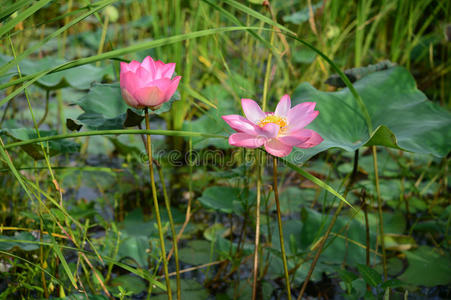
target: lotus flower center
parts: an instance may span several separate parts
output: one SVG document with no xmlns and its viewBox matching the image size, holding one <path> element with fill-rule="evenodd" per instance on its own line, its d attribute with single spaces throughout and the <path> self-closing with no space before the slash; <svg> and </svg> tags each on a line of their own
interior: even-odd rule
<svg viewBox="0 0 451 300">
<path fill-rule="evenodd" d="M 264 119 L 260 120 L 257 124 L 258 126 L 263 127 L 267 124 L 272 123 L 279 125 L 281 129 L 287 125 L 287 121 L 286 118 L 274 115 L 275 114 L 268 114 Z"/>
</svg>

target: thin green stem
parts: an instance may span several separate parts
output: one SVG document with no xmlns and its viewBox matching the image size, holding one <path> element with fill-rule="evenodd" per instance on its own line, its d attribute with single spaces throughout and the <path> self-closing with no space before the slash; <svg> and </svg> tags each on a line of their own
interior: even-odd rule
<svg viewBox="0 0 451 300">
<path fill-rule="evenodd" d="M 253 300 L 257 299 L 258 271 L 258 263 L 259 265 L 258 256 L 259 252 L 260 234 L 260 216 L 261 194 L 261 153 L 260 151 L 256 153 L 257 157 L 257 193 L 256 212 L 255 243 L 254 256 L 253 277 L 252 298 Z"/>
<path fill-rule="evenodd" d="M 26 140 L 20 142 L 10 143 L 4 146 L 5 149 L 41 142 L 71 138 L 90 136 L 132 134 L 162 135 L 167 136 L 195 137 L 216 138 L 222 138 L 226 139 L 227 137 L 220 135 L 210 134 L 198 132 L 185 131 L 165 130 L 151 130 L 129 129 L 121 129 L 117 130 L 101 130 L 78 132 L 74 133 L 49 136 Z"/>
<path fill-rule="evenodd" d="M 40 264 L 42 268 L 41 275 L 42 286 L 44 291 L 44 296 L 45 298 L 49 298 L 49 292 L 47 286 L 47 284 L 44 271 L 43 271 L 46 267 L 47 262 L 46 261 L 44 256 L 44 250 L 42 245 L 40 245 Z M 43 236 L 42 232 L 44 232 L 44 227 L 43 220 L 44 219 L 40 218 L 40 229 L 41 233 L 39 234 L 40 240 L 40 242 L 43 242 Z M 41 206 L 42 206 L 42 203 L 41 194 L 38 194 L 39 207 L 38 209 L 40 217 L 42 215 L 41 211 L 43 210 Z M 37 173 L 35 177 L 36 177 L 36 184 L 38 187 L 39 183 L 39 178 L 38 174 Z M 37 165 L 36 160 L 34 163 L 35 167 Z"/>
<path fill-rule="evenodd" d="M 50 160 L 47 153 L 43 143 L 41 143 L 40 146 L 47 166 L 53 183 L 55 186 L 56 191 L 59 195 L 61 207 L 63 204 L 62 193 L 57 181 L 54 175 L 50 162 Z M 38 124 L 34 115 L 29 96 L 27 89 L 24 88 L 24 91 L 28 106 L 32 119 L 36 134 L 38 138 L 42 138 L 41 137 L 39 129 L 39 124 Z M 8 36 L 10 42 L 12 51 L 14 56 L 15 59 L 17 57 L 16 56 L 14 48 L 11 40 Z M 20 78 L 22 78 L 21 68 L 20 70 L 19 64 L 16 64 L 17 70 L 18 73 Z"/>
<path fill-rule="evenodd" d="M 1 100 L 0 105 L 1 106 L 19 93 L 24 89 L 40 78 L 48 74 L 59 72 L 64 70 L 99 61 L 109 59 L 116 59 L 121 56 L 131 53 L 134 53 L 143 50 L 147 50 L 164 46 L 183 41 L 226 32 L 260 29 L 259 27 L 232 26 L 230 27 L 222 27 L 203 30 L 172 36 L 146 42 L 139 43 L 131 46 L 113 50 L 98 55 L 82 58 L 65 63 L 49 69 L 24 76 L 18 79 L 9 81 L 0 85 L 0 90 L 23 82 L 28 81 L 25 86 L 20 88 L 13 93 Z"/>
<path fill-rule="evenodd" d="M 167 210 L 170 226 L 173 241 L 174 255 L 176 267 L 176 275 L 177 295 L 177 299 L 180 300 L 181 298 L 181 290 L 180 271 L 178 251 L 177 238 L 172 214 L 170 205 L 170 201 L 168 195 L 164 179 L 164 175 L 162 169 L 160 165 L 156 164 L 158 172 L 163 189 L 163 193 L 165 204 Z M 169 260 L 169 258 L 166 259 Z"/>
<path fill-rule="evenodd" d="M 368 217 L 368 207 L 366 201 L 366 194 L 364 189 L 362 189 L 361 201 L 364 214 L 365 225 L 366 243 L 366 263 L 367 267 L 370 267 L 370 229 Z M 367 291 L 371 291 L 370 285 L 367 282 Z"/>
<path fill-rule="evenodd" d="M 331 232 L 332 229 L 336 221 L 338 216 L 343 208 L 344 202 L 341 201 L 338 207 L 324 236 L 323 236 L 319 245 L 311 266 L 302 287 L 299 295 L 297 299 L 300 300 L 306 289 L 308 283 L 312 275 L 317 262 L 319 258 L 326 241 Z"/>
<path fill-rule="evenodd" d="M 60 53 L 60 57 L 64 59 L 65 55 L 66 47 L 66 43 L 68 32 L 67 30 L 63 32 L 62 40 L 60 46 L 61 46 Z M 67 7 L 67 11 L 68 13 L 72 10 L 73 0 L 68 0 Z M 66 26 L 69 22 L 69 19 L 70 15 L 67 15 L 64 21 L 64 25 Z"/>
<path fill-rule="evenodd" d="M 40 121 L 38 122 L 37 127 L 39 128 L 44 122 L 45 121 L 48 114 L 49 108 L 49 104 L 50 90 L 46 90 L 45 108 L 45 110 L 43 115 Z"/>
<path fill-rule="evenodd" d="M 152 154 L 151 135 L 147 133 L 147 143 L 146 145 L 148 157 L 148 163 L 152 193 L 154 205 L 155 213 L 157 221 L 160 242 L 161 252 L 163 262 L 163 266 L 167 290 L 168 299 L 172 300 L 172 293 L 170 285 L 169 275 L 168 270 L 165 247 L 162 227 L 158 201 L 157 197 L 157 193 L 154 175 Z M 145 113 L 146 129 L 150 131 L 150 126 L 148 108 L 145 108 Z"/>
<path fill-rule="evenodd" d="M 382 251 L 383 265 L 384 279 L 387 280 L 387 275 L 386 256 L 386 252 L 384 238 L 384 228 L 383 224 L 382 201 L 381 197 L 379 179 L 378 172 L 377 151 L 376 146 L 372 146 L 372 151 L 374 171 L 374 176 L 377 198 L 378 205 L 379 227 L 380 240 L 381 244 Z"/>
<path fill-rule="evenodd" d="M 280 242 L 281 252 L 283 262 L 285 278 L 286 282 L 286 287 L 287 291 L 288 299 L 291 300 L 291 292 L 289 274 L 284 244 L 283 231 L 282 226 L 281 213 L 279 199 L 277 181 L 277 158 L 273 156 L 273 178 L 274 184 L 273 182 L 274 193 L 277 211 L 278 225 Z"/>
<path fill-rule="evenodd" d="M 57 29 L 40 41 L 33 45 L 28 45 L 27 49 L 16 57 L 16 58 L 1 66 L 0 67 L 0 74 L 3 74 L 9 70 L 13 64 L 19 63 L 21 61 L 32 53 L 39 49 L 39 48 L 50 40 L 67 31 L 71 27 L 79 23 L 86 18 L 93 14 L 97 14 L 98 11 L 111 4 L 119 0 L 104 0 L 106 1 L 101 1 L 91 4 L 79 9 L 79 10 L 64 14 L 61 18 L 65 18 L 70 15 L 76 14 L 80 11 L 87 9 L 88 11 L 70 21 L 71 22 L 65 22 L 65 25 Z M 55 20 L 60 18 L 53 18 L 54 22 Z M 43 24 L 37 25 L 39 26 Z"/>
<path fill-rule="evenodd" d="M 258 258 L 260 238 L 260 216 L 261 194 L 261 173 L 263 169 L 263 159 L 260 151 L 256 154 L 257 156 L 257 168 L 258 172 L 257 177 L 257 192 L 256 215 L 255 245 L 254 253 L 253 282 L 252 295 L 252 299 L 255 300 L 257 296 L 258 276 L 258 265 L 259 263 Z M 266 110 L 268 93 L 272 61 L 272 52 L 270 49 L 267 61 L 264 83 L 262 99 L 262 107 L 263 111 Z M 274 40 L 274 36 L 275 32 L 271 31 L 270 45 L 273 46 Z M 290 281 L 287 281 L 288 286 Z"/>
<path fill-rule="evenodd" d="M 266 110 L 267 102 L 268 90 L 271 70 L 272 60 L 272 51 L 270 51 L 268 57 L 267 61 L 265 77 L 264 84 L 262 102 L 262 110 L 264 111 Z M 270 44 L 273 45 L 274 41 L 275 30 L 271 32 Z"/>
<path fill-rule="evenodd" d="M 98 48 L 97 55 L 100 55 L 103 51 L 105 41 L 108 28 L 109 20 L 109 15 L 108 13 L 105 17 L 103 25 L 101 37 Z M 97 67 L 101 66 L 100 65 L 100 61 L 97 61 L 96 64 Z"/>
<path fill-rule="evenodd" d="M 112 254 L 112 259 L 114 260 L 116 257 L 118 253 L 121 239 L 120 238 L 120 231 L 118 231 L 116 226 L 114 222 L 112 224 L 112 228 L 117 237 L 116 244 Z M 114 265 L 111 261 L 108 266 L 107 274 L 105 278 L 105 283 L 108 283 L 111 277 L 112 271 Z"/>
</svg>

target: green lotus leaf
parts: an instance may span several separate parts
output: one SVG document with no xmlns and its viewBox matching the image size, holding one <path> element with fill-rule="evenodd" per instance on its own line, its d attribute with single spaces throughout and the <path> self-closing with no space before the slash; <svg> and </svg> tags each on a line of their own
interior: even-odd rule
<svg viewBox="0 0 451 300">
<path fill-rule="evenodd" d="M 294 148 L 288 159 L 295 163 L 302 163 L 317 153 L 334 147 L 343 149 L 347 151 L 353 151 L 364 146 L 378 145 L 418 153 L 431 154 L 438 157 L 446 156 L 451 148 L 451 113 L 432 102 L 418 89 L 412 76 L 407 70 L 401 67 L 396 67 L 373 73 L 366 76 L 353 84 L 363 100 L 369 112 L 374 130 L 370 134 L 362 113 L 348 88 L 333 92 L 324 92 L 316 89 L 307 83 L 301 83 L 292 95 L 292 106 L 305 101 L 312 101 L 317 103 L 316 109 L 321 113 L 308 127 L 318 132 L 325 139 L 320 145 L 309 149 L 302 149 Z"/>
<path fill-rule="evenodd" d="M 142 110 L 131 108 L 126 104 L 122 97 L 119 82 L 112 84 L 94 84 L 86 95 L 74 103 L 81 107 L 84 113 L 78 116 L 76 120 L 67 120 L 71 125 L 68 129 L 80 129 L 84 125 L 91 129 L 95 130 L 122 129 L 128 127 L 136 126 L 141 123 L 144 114 Z M 180 95 L 177 91 L 169 101 L 164 103 L 160 108 L 154 111 L 150 111 L 150 115 L 159 114 L 169 111 L 174 101 L 180 99 Z"/>
</svg>

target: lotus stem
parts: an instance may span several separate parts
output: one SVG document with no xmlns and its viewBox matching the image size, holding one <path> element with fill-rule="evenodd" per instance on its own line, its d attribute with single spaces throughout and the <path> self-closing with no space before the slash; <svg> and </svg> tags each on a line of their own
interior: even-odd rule
<svg viewBox="0 0 451 300">
<path fill-rule="evenodd" d="M 260 233 L 260 216 L 261 194 L 261 173 L 263 165 L 263 159 L 260 151 L 257 155 L 257 166 L 258 170 L 257 189 L 256 217 L 255 243 L 254 264 L 254 275 L 253 280 L 252 299 L 255 300 L 257 295 L 258 275 L 258 257 Z M 271 49 L 270 50 L 268 56 L 265 74 L 263 91 L 262 100 L 262 109 L 266 110 L 271 71 L 272 59 L 273 55 Z M 275 34 L 272 30 L 270 40 L 271 47 L 274 43 Z"/>
<path fill-rule="evenodd" d="M 258 273 L 259 255 L 260 231 L 260 216 L 261 194 L 261 168 L 260 164 L 261 156 L 261 152 L 257 152 L 257 193 L 256 214 L 255 241 L 254 258 L 253 275 L 253 279 L 252 298 L 253 300 L 257 299 Z"/>
<path fill-rule="evenodd" d="M 379 179 L 378 172 L 377 151 L 376 146 L 372 146 L 372 151 L 374 171 L 374 176 L 377 198 L 378 208 L 379 224 L 379 228 L 380 232 L 379 233 L 382 251 L 383 265 L 384 280 L 387 280 L 387 275 L 386 256 L 386 252 L 384 238 L 383 213 L 382 215 L 382 201 L 381 197 Z"/>
<path fill-rule="evenodd" d="M 167 210 L 173 242 L 174 255 L 176 267 L 176 274 L 177 296 L 177 300 L 181 300 L 181 290 L 180 271 L 178 251 L 177 241 L 178 242 L 173 219 L 172 213 L 170 207 L 170 202 L 165 184 L 163 172 L 161 166 L 156 162 L 155 162 L 163 188 L 163 193 L 165 204 Z M 169 261 L 169 258 L 166 259 Z"/>
<path fill-rule="evenodd" d="M 39 122 L 38 121 L 37 127 L 39 128 L 45 121 L 48 114 L 49 108 L 49 102 L 50 90 L 46 90 L 45 108 L 44 114 Z"/>
<path fill-rule="evenodd" d="M 281 215 L 280 205 L 279 200 L 277 182 L 277 159 L 274 155 L 273 160 L 273 178 L 274 184 L 273 184 L 275 200 L 276 204 L 279 234 L 281 251 L 284 269 L 284 273 L 286 282 L 287 295 L 289 300 L 291 300 L 291 292 L 289 274 L 284 243 L 282 224 Z"/>
<path fill-rule="evenodd" d="M 163 266 L 166 284 L 167 290 L 168 299 L 172 300 L 172 293 L 170 284 L 166 254 L 162 227 L 158 201 L 154 175 L 152 154 L 151 141 L 151 135 L 147 133 L 147 141 L 146 145 L 148 157 L 148 162 L 150 177 L 151 187 L 154 205 L 155 213 L 157 221 L 160 243 Z M 150 131 L 150 126 L 148 109 L 146 106 L 145 111 L 145 115 L 146 129 Z"/>
<path fill-rule="evenodd" d="M 366 193 L 364 189 L 362 189 L 361 196 L 361 201 L 364 214 L 365 225 L 366 243 L 366 264 L 369 268 L 370 266 L 370 230 L 368 216 L 368 207 L 366 201 Z M 371 291 L 371 287 L 367 282 L 366 288 L 367 286 L 367 291 Z"/>
</svg>

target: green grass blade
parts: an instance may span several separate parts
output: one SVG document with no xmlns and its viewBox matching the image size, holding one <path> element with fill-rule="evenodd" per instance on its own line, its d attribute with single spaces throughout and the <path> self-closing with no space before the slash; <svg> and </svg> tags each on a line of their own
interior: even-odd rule
<svg viewBox="0 0 451 300">
<path fill-rule="evenodd" d="M 137 270 L 127 265 L 120 262 L 107 257 L 103 257 L 103 259 L 107 262 L 113 263 L 115 265 L 136 275 L 147 280 L 158 287 L 164 291 L 166 291 L 167 290 L 165 284 L 163 284 L 155 279 L 154 278 L 156 277 L 154 277 L 146 271 L 142 269 Z"/>
<path fill-rule="evenodd" d="M 16 26 L 19 23 L 23 21 L 47 4 L 53 0 L 40 0 L 22 12 L 18 14 L 16 18 L 12 19 L 8 22 L 2 26 L 0 28 L 0 37 L 1 37 L 6 33 Z"/>
<path fill-rule="evenodd" d="M 2 89 L 30 80 L 0 101 L 0 106 L 1 106 L 16 96 L 29 86 L 41 78 L 45 75 L 88 64 L 125 55 L 131 53 L 154 48 L 196 38 L 203 37 L 215 34 L 237 31 L 242 31 L 251 29 L 256 30 L 261 28 L 257 27 L 235 26 L 233 27 L 223 27 L 198 31 L 182 34 L 148 42 L 139 43 L 131 46 L 106 52 L 102 54 L 80 59 L 63 64 L 47 70 L 25 76 L 19 79 L 11 81 L 5 84 L 0 85 L 0 89 Z"/>
<path fill-rule="evenodd" d="M 95 7 L 87 12 L 86 12 L 72 20 L 64 26 L 55 31 L 31 47 L 28 48 L 22 53 L 12 60 L 0 67 L 0 74 L 4 74 L 6 72 L 14 65 L 19 63 L 23 59 L 28 56 L 32 53 L 50 40 L 56 37 L 74 25 L 93 14 L 107 6 L 119 0 L 105 0 L 97 3 Z"/>
<path fill-rule="evenodd" d="M 60 248 L 60 247 L 56 241 L 53 245 L 55 251 L 58 257 L 59 258 L 64 270 L 65 270 L 66 274 L 70 280 L 75 289 L 78 289 L 75 278 L 74 277 Z"/>
<path fill-rule="evenodd" d="M 355 210 L 356 210 L 344 197 L 333 188 L 323 181 L 319 179 L 311 174 L 305 171 L 301 168 L 283 158 L 279 158 L 279 159 L 293 170 L 314 183 L 315 184 L 335 196 Z"/>
<path fill-rule="evenodd" d="M 3 9 L 0 13 L 0 22 L 2 22 L 2 20 L 11 14 L 19 10 L 29 3 L 33 1 L 31 0 L 22 0 L 14 3 Z"/>
<path fill-rule="evenodd" d="M 211 6 L 215 9 L 217 10 L 227 18 L 232 21 L 235 25 L 240 26 L 244 26 L 244 25 L 239 19 L 229 12 L 220 6 L 214 3 L 210 0 L 201 0 Z M 276 49 L 269 42 L 252 30 L 248 30 L 248 32 L 256 38 L 266 46 L 267 48 L 271 49 L 274 53 Z"/>
<path fill-rule="evenodd" d="M 149 273 L 141 269 L 135 269 L 127 265 L 106 256 L 103 256 L 102 259 L 107 262 L 111 263 L 144 279 L 148 280 L 162 290 L 166 291 L 166 286 L 160 282 L 155 279 L 156 278 Z M 5 251 L 0 251 L 0 253 L 22 260 L 42 270 L 52 278 L 56 280 L 60 285 L 64 284 L 47 271 L 38 265 L 31 262 L 25 259 Z M 40 245 L 52 247 L 56 245 L 53 243 L 37 241 L 21 240 L 14 240 L 14 242 L 21 243 L 35 244 Z M 89 251 L 72 247 L 63 245 L 58 246 L 64 249 L 80 252 L 85 254 L 90 257 L 95 258 L 96 256 L 89 252 Z M 8 239 L 1 239 L 0 237 L 0 242 L 12 242 Z"/>
<path fill-rule="evenodd" d="M 228 137 L 220 135 L 198 132 L 186 131 L 164 130 L 151 130 L 129 129 L 120 129 L 118 130 L 103 130 L 89 131 L 58 135 L 42 137 L 9 144 L 5 145 L 5 149 L 41 142 L 55 140 L 87 136 L 113 135 L 126 134 L 139 134 L 162 135 L 166 136 L 189 137 L 194 137 L 217 138 L 222 138 L 226 139 Z"/>
<path fill-rule="evenodd" d="M 0 155 L 7 164 L 10 170 L 16 178 L 20 185 L 24 190 L 29 198 L 33 200 L 32 194 L 31 193 L 25 184 L 19 172 L 18 172 L 5 149 L 5 147 L 1 138 L 0 139 Z"/>
<path fill-rule="evenodd" d="M 280 29 L 293 35 L 297 35 L 294 32 L 285 27 L 269 18 L 250 8 L 234 0 L 225 0 L 224 2 L 231 6 L 264 22 L 268 24 L 276 27 Z"/>
<path fill-rule="evenodd" d="M 193 89 L 189 86 L 185 86 L 184 88 L 187 93 L 194 98 L 195 98 L 207 105 L 213 108 L 217 109 L 216 105 L 203 96 L 198 92 Z"/>
<path fill-rule="evenodd" d="M 19 260 L 21 260 L 28 264 L 29 264 L 34 267 L 39 269 L 45 273 L 56 282 L 60 285 L 64 286 L 64 283 L 54 276 L 49 272 L 43 268 L 38 264 L 35 264 L 30 261 L 26 259 L 6 251 L 0 250 L 0 254 L 4 254 L 2 255 L 13 257 Z M 8 241 L 10 241 L 9 239 Z"/>
</svg>

